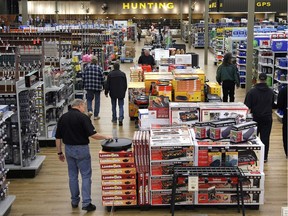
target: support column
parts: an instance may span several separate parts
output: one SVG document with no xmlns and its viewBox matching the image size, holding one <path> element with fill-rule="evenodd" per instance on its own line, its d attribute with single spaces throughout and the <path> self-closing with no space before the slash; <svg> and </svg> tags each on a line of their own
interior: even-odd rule
<svg viewBox="0 0 288 216">
<path fill-rule="evenodd" d="M 28 15 L 28 0 L 21 0 L 22 8 L 22 22 L 25 26 L 26 25 L 29 18 Z"/>
<path fill-rule="evenodd" d="M 181 41 L 183 37 L 183 0 L 180 0 L 180 9 L 179 7 L 180 13 L 180 23 L 181 37 Z"/>
<path fill-rule="evenodd" d="M 189 7 L 188 5 L 189 12 L 188 27 L 188 44 L 189 48 L 191 48 L 192 42 L 191 34 L 191 30 L 192 24 L 191 26 L 192 18 L 192 9 L 191 11 L 192 4 L 192 0 L 189 0 Z"/>
<path fill-rule="evenodd" d="M 253 58 L 253 48 L 254 30 L 254 22 L 255 4 L 255 0 L 249 0 L 248 3 L 248 15 L 247 34 L 247 42 L 246 61 L 246 83 L 245 87 L 246 89 L 246 93 L 251 89 L 252 85 L 252 76 Z"/>
<path fill-rule="evenodd" d="M 55 3 L 55 21 L 58 25 L 59 21 L 58 23 L 59 18 L 58 13 L 59 13 L 58 6 L 58 0 L 56 0 Z"/>
<path fill-rule="evenodd" d="M 204 36 L 205 42 L 204 49 L 205 47 L 204 54 L 204 65 L 207 65 L 208 63 L 208 55 L 209 39 L 209 30 L 208 32 L 209 24 L 208 26 L 209 22 L 209 0 L 205 0 L 205 18 L 204 16 L 205 27 L 204 25 L 205 31 Z"/>
</svg>

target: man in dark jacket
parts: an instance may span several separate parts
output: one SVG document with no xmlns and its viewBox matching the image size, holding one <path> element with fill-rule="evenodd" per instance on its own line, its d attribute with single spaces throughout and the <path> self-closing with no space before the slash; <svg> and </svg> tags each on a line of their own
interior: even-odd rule
<svg viewBox="0 0 288 216">
<path fill-rule="evenodd" d="M 119 126 L 123 126 L 124 112 L 124 100 L 127 88 L 127 83 L 126 74 L 120 70 L 120 66 L 119 63 L 114 63 L 114 70 L 109 73 L 107 79 L 107 81 L 105 89 L 105 94 L 107 98 L 109 93 L 111 99 L 112 109 L 112 121 L 113 123 L 117 123 L 117 115 L 116 106 L 117 100 L 118 98 L 119 114 Z"/>
<path fill-rule="evenodd" d="M 287 150 L 287 120 L 288 122 L 287 115 L 287 85 L 279 91 L 279 94 L 277 100 L 277 106 L 279 110 L 280 108 L 283 112 L 282 125 L 283 123 L 282 127 L 283 145 L 286 156 L 288 159 Z"/>
<path fill-rule="evenodd" d="M 153 56 L 151 54 L 150 56 L 150 51 L 147 49 L 145 49 L 144 52 L 144 54 L 140 56 L 138 60 L 138 64 L 146 65 L 150 65 L 152 69 L 153 69 L 153 68 L 155 65 L 155 61 Z"/>
<path fill-rule="evenodd" d="M 274 105 L 274 94 L 271 88 L 270 89 L 266 83 L 267 76 L 264 72 L 259 75 L 259 83 L 258 83 L 247 93 L 244 104 L 250 109 L 250 111 L 253 115 L 253 120 L 257 122 L 257 134 L 261 133 L 260 134 L 260 138 L 263 143 L 265 146 L 264 162 L 268 162 L 269 142 L 272 125 L 272 109 Z"/>
</svg>

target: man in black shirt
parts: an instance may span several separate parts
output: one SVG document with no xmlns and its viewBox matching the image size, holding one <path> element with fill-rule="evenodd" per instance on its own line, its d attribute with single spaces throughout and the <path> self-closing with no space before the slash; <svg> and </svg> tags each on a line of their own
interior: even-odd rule
<svg viewBox="0 0 288 216">
<path fill-rule="evenodd" d="M 287 149 L 287 123 L 288 119 L 287 114 L 287 84 L 286 86 L 282 88 L 279 92 L 279 94 L 277 100 L 277 105 L 278 109 L 282 110 L 283 111 L 282 124 L 282 130 L 283 144 L 284 150 L 287 158 L 288 160 Z"/>
<path fill-rule="evenodd" d="M 150 51 L 147 49 L 144 50 L 144 55 L 141 55 L 138 60 L 138 64 L 146 65 L 150 65 L 151 67 L 152 70 L 155 65 L 155 61 L 153 56 L 151 54 L 150 56 Z"/>
<path fill-rule="evenodd" d="M 86 111 L 86 105 L 84 101 L 80 99 L 75 99 L 71 105 L 71 109 L 66 113 L 61 116 L 59 120 L 57 125 L 56 136 L 56 145 L 58 153 L 59 160 L 63 162 L 65 161 L 65 157 L 62 151 L 62 143 L 66 144 L 65 145 L 65 153 L 68 166 L 69 184 L 71 195 L 71 202 L 72 208 L 77 208 L 80 201 L 79 193 L 80 195 L 78 180 L 78 175 L 80 170 L 82 181 L 82 209 L 88 211 L 92 211 L 96 210 L 96 206 L 91 203 L 91 178 L 92 174 L 91 163 L 91 159 L 89 147 L 89 137 L 99 140 L 102 139 L 111 139 L 111 136 L 102 135 L 97 133 L 88 116 L 83 113 Z"/>
<path fill-rule="evenodd" d="M 274 94 L 271 88 L 266 84 L 267 76 L 264 72 L 259 75 L 259 81 L 247 94 L 244 102 L 245 104 L 253 115 L 253 119 L 257 124 L 257 134 L 260 134 L 260 138 L 263 144 L 265 145 L 264 162 L 268 162 L 269 142 L 272 125 L 272 109 L 274 105 Z"/>
</svg>

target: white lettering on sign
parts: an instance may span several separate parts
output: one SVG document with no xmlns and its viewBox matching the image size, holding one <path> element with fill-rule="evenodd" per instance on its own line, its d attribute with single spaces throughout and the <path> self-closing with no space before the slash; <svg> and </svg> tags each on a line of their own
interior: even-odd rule
<svg viewBox="0 0 288 216">
<path fill-rule="evenodd" d="M 122 4 L 122 8 L 123 10 L 138 9 L 151 9 L 149 10 L 156 9 L 167 9 L 171 10 L 175 8 L 174 3 L 169 2 L 167 3 L 157 3 L 150 2 L 146 3 L 124 3 Z"/>
</svg>

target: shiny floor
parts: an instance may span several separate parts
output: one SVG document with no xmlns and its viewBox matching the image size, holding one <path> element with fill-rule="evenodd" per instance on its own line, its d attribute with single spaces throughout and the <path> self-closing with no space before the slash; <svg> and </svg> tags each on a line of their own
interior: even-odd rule
<svg viewBox="0 0 288 216">
<path fill-rule="evenodd" d="M 137 208 L 115 209 L 117 210 L 109 213 L 101 204 L 101 196 L 100 173 L 98 158 L 98 153 L 100 149 L 100 141 L 91 140 L 90 145 L 93 163 L 92 201 L 98 206 L 96 212 L 87 213 L 80 208 L 76 209 L 72 209 L 70 203 L 70 196 L 68 184 L 67 169 L 67 164 L 59 161 L 56 152 L 56 148 L 42 148 L 41 153 L 47 157 L 39 174 L 34 179 L 10 179 L 10 194 L 16 195 L 16 200 L 13 205 L 10 216 L 30 216 L 48 215 L 52 216 L 61 215 L 74 215 L 117 216 L 123 215 L 127 216 L 136 214 L 146 216 L 150 215 L 161 216 L 166 216 L 171 215 L 168 208 L 152 208 L 147 211 L 142 211 Z M 254 216 L 275 216 L 281 215 L 281 207 L 287 206 L 287 162 L 282 145 L 281 125 L 274 115 L 273 129 L 272 129 L 269 159 L 269 162 L 265 164 L 265 204 L 258 210 L 247 210 L 245 215 Z M 101 103 L 100 120 L 93 121 L 97 131 L 100 133 L 108 134 L 117 133 L 119 137 L 131 138 L 135 130 L 135 123 L 129 119 L 127 97 L 125 103 L 125 114 L 124 125 L 121 127 L 111 124 L 111 109 L 110 100 L 101 94 Z M 184 209 L 176 211 L 175 215 L 180 216 L 205 216 L 240 215 L 236 208 L 220 209 L 216 207 L 207 208 L 201 207 L 191 210 Z M 209 58 L 208 65 L 204 67 L 203 49 L 189 49 L 187 50 L 199 53 L 199 64 L 206 72 L 207 78 L 211 81 L 215 81 L 216 66 L 214 66 L 214 57 L 209 52 Z M 245 93 L 245 89 L 238 89 L 236 92 L 236 101 L 243 101 Z M 134 63 L 123 63 L 120 67 L 126 74 L 129 80 L 129 68 Z M 143 43 L 143 38 L 140 43 L 136 42 L 135 45 L 137 51 L 134 62 L 137 62 Z"/>
</svg>

